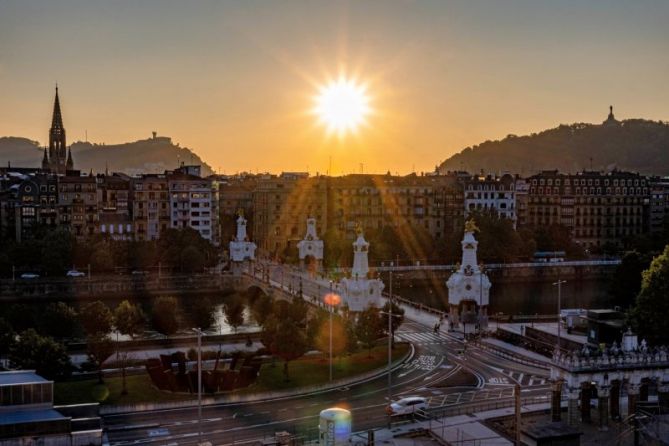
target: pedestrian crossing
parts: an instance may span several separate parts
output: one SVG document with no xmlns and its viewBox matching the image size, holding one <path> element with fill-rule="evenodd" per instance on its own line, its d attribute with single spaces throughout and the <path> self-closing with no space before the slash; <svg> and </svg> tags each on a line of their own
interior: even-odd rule
<svg viewBox="0 0 669 446">
<path fill-rule="evenodd" d="M 401 340 L 410 342 L 414 344 L 421 345 L 428 345 L 443 344 L 448 341 L 447 337 L 443 334 L 427 332 L 395 332 L 396 336 Z"/>
<path fill-rule="evenodd" d="M 545 385 L 548 381 L 546 379 L 531 374 L 527 374 L 515 371 L 504 370 L 501 372 L 510 377 L 513 381 L 517 382 L 523 386 Z"/>
</svg>

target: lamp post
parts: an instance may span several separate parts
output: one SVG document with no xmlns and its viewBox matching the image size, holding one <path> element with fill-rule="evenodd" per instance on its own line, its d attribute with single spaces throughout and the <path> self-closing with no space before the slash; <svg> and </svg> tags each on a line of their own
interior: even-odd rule
<svg viewBox="0 0 669 446">
<path fill-rule="evenodd" d="M 191 329 L 197 334 L 197 341 L 198 351 L 197 356 L 198 378 L 198 443 L 202 445 L 202 427 L 201 429 L 202 421 L 202 374 L 201 351 L 201 338 L 203 333 L 200 328 L 195 328 Z"/>
<path fill-rule="evenodd" d="M 561 285 L 567 281 L 559 279 L 559 280 L 551 285 L 557 286 L 558 292 L 558 297 L 557 301 L 558 309 L 558 315 L 557 313 L 558 318 L 557 342 L 557 351 L 559 354 L 561 347 Z"/>
<path fill-rule="evenodd" d="M 333 347 L 332 349 L 333 331 L 333 315 L 334 307 L 340 304 L 341 300 L 340 296 L 334 293 L 329 293 L 325 295 L 324 299 L 324 303 L 330 307 L 329 326 L 329 380 L 332 381 L 333 377 L 332 363 L 333 363 L 332 357 Z"/>
</svg>

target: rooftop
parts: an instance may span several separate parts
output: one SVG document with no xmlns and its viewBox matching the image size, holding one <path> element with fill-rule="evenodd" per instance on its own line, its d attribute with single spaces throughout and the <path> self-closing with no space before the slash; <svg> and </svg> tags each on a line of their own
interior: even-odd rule
<svg viewBox="0 0 669 446">
<path fill-rule="evenodd" d="M 29 370 L 21 370 L 19 371 L 8 371 L 0 372 L 0 386 L 8 385 L 25 384 L 46 383 L 50 381 L 40 376 L 33 371 Z"/>
<path fill-rule="evenodd" d="M 38 422 L 60 420 L 65 420 L 70 419 L 53 409 L 44 409 L 42 410 L 19 410 L 11 412 L 3 413 L 0 419 L 0 425 L 9 425 L 21 423 Z"/>
</svg>

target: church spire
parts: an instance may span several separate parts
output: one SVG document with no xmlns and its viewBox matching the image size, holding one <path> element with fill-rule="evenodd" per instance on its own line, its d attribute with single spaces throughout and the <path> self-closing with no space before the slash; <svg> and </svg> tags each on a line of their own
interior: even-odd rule
<svg viewBox="0 0 669 446">
<path fill-rule="evenodd" d="M 56 84 L 56 89 L 54 103 L 52 121 L 49 136 L 49 146 L 48 151 L 49 167 L 52 172 L 61 174 L 65 173 L 66 169 L 72 169 L 73 166 L 71 154 L 68 155 L 66 143 L 66 135 L 63 123 L 59 97 L 58 87 Z"/>
<path fill-rule="evenodd" d="M 52 129 L 58 128 L 62 129 L 63 127 L 62 116 L 60 108 L 59 98 L 58 91 L 58 87 L 56 83 L 56 89 L 52 119 Z"/>
</svg>

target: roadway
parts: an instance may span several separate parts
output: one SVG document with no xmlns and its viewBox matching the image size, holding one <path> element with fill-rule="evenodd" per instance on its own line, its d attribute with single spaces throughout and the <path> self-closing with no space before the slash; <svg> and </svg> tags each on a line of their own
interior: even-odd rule
<svg viewBox="0 0 669 446">
<path fill-rule="evenodd" d="M 546 370 L 515 363 L 498 357 L 470 344 L 462 355 L 463 343 L 454 335 L 446 332 L 434 333 L 431 327 L 415 321 L 406 321 L 396 334 L 398 339 L 411 342 L 415 349 L 414 357 L 392 373 L 393 400 L 413 394 L 428 398 L 429 408 L 469 406 L 511 397 L 515 383 L 523 385 L 523 396 L 546 395 L 548 388 Z M 335 406 L 345 407 L 352 411 L 354 432 L 383 427 L 389 422 L 383 410 L 387 404 L 387 374 L 362 383 L 310 395 L 300 395 L 275 400 L 247 403 L 223 404 L 203 407 L 202 440 L 218 445 L 244 442 L 269 438 L 280 430 L 313 438 L 317 435 L 318 414 L 321 410 Z M 199 443 L 197 407 L 181 408 L 104 416 L 104 428 L 111 446 L 122 446 L 142 444 L 169 445 L 190 445 Z M 461 371 L 469 372 L 476 377 L 476 384 L 468 386 L 449 385 Z"/>
</svg>

